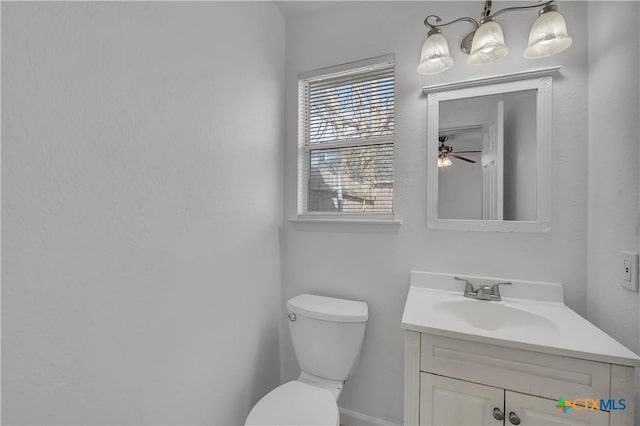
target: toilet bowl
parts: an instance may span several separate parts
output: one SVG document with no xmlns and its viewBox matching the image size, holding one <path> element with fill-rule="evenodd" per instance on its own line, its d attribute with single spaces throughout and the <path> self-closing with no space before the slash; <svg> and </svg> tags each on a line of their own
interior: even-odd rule
<svg viewBox="0 0 640 426">
<path fill-rule="evenodd" d="M 283 384 L 263 397 L 253 408 L 246 420 L 245 425 L 250 426 L 279 425 L 310 425 L 339 426 L 339 413 L 336 400 L 330 391 L 296 380 Z"/>
<path fill-rule="evenodd" d="M 245 426 L 288 425 L 314 425 L 335 426 L 339 425 L 339 413 L 337 401 L 345 381 L 356 369 L 361 354 L 366 322 L 368 318 L 368 308 L 366 303 L 307 294 L 303 294 L 288 300 L 287 305 L 289 327 L 296 356 L 302 370 L 298 379 L 281 385 L 264 396 L 252 409 L 245 422 Z"/>
</svg>

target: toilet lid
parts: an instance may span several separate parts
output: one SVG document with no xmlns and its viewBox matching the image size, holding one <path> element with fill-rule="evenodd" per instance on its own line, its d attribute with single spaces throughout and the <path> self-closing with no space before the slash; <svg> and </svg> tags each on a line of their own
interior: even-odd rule
<svg viewBox="0 0 640 426">
<path fill-rule="evenodd" d="M 328 390 L 296 381 L 291 381 L 275 389 L 263 397 L 254 407 L 249 414 L 245 423 L 246 426 L 253 425 L 312 425 L 335 426 L 339 425 L 339 412 L 335 397 Z"/>
</svg>

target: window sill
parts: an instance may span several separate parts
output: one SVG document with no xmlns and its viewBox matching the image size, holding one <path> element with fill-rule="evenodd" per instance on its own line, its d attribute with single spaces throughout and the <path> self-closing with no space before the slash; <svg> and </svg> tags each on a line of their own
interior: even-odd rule
<svg viewBox="0 0 640 426">
<path fill-rule="evenodd" d="M 351 218 L 343 217 L 333 218 L 324 216 L 320 217 L 312 216 L 299 216 L 295 218 L 287 220 L 292 223 L 307 223 L 330 224 L 336 224 L 379 225 L 387 225 L 398 226 L 402 225 L 402 220 L 389 218 L 377 218 L 361 217 Z"/>
</svg>

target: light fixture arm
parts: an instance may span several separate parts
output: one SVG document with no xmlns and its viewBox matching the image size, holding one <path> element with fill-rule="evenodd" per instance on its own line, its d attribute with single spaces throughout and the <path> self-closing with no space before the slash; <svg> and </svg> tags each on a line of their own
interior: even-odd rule
<svg viewBox="0 0 640 426">
<path fill-rule="evenodd" d="M 498 15 L 506 12 L 522 10 L 534 8 L 538 8 L 541 10 L 545 11 L 555 0 L 551 0 L 546 2 L 538 4 L 525 6 L 518 6 L 506 8 L 499 10 L 493 14 L 488 16 L 496 17 Z"/>
<path fill-rule="evenodd" d="M 492 14 L 491 12 L 492 0 L 486 0 L 484 6 L 483 11 L 481 15 L 481 19 L 492 17 L 494 18 L 503 13 L 528 9 L 535 8 L 546 11 L 547 8 L 553 4 L 555 0 L 550 0 L 543 3 L 533 5 L 509 7 L 507 8 L 501 9 Z M 474 26 L 474 31 L 477 30 L 480 24 L 473 17 L 463 17 L 441 24 L 442 19 L 436 15 L 428 15 L 424 21 L 424 25 L 431 29 L 439 28 L 453 24 L 458 22 L 465 21 L 472 23 Z M 428 22 L 432 17 L 436 22 Z"/>
<path fill-rule="evenodd" d="M 462 17 L 442 24 L 438 24 L 443 20 L 439 16 L 435 15 L 428 15 L 424 21 L 424 25 L 430 28 L 429 35 L 440 31 L 439 28 L 453 24 L 459 22 L 466 21 L 474 25 L 474 29 L 464 37 L 460 44 L 460 48 L 465 54 L 469 54 L 471 48 L 473 37 L 480 24 L 473 18 L 469 17 Z M 429 18 L 434 18 L 435 22 L 433 23 L 429 22 Z"/>
<path fill-rule="evenodd" d="M 490 16 L 491 16 L 491 11 L 492 1 L 490 0 L 486 0 L 484 6 L 483 11 L 481 17 L 481 19 L 484 19 Z"/>
<path fill-rule="evenodd" d="M 451 21 L 446 23 L 440 24 L 442 20 L 439 16 L 435 15 L 430 15 L 425 18 L 424 23 L 425 26 L 431 29 L 439 28 L 463 21 L 468 21 L 474 25 L 474 31 L 479 27 L 479 23 L 473 18 L 469 17 L 462 17 Z M 429 22 L 430 18 L 435 18 L 435 23 Z"/>
</svg>

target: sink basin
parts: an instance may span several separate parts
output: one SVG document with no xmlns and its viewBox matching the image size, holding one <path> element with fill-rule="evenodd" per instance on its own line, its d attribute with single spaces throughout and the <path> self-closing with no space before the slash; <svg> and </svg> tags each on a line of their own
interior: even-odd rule
<svg viewBox="0 0 640 426">
<path fill-rule="evenodd" d="M 459 300 L 453 300 L 441 301 L 435 304 L 432 308 L 433 314 L 441 316 L 449 321 L 456 322 L 462 321 L 467 325 L 475 328 L 489 331 L 521 328 L 529 331 L 533 329 L 540 331 L 554 331 L 558 328 L 555 323 L 537 314 L 524 310 L 505 305 L 504 302 L 483 301 L 468 299 L 463 299 Z"/>
<path fill-rule="evenodd" d="M 486 285 L 509 280 L 514 284 L 504 289 L 502 301 L 483 301 L 463 297 L 464 285 L 452 274 L 412 271 L 409 289 L 402 318 L 402 326 L 406 331 L 496 345 L 619 365 L 640 367 L 640 357 L 628 349 L 564 304 L 562 284 L 556 283 L 528 281 L 495 277 L 463 276 L 475 285 Z M 407 348 L 412 351 L 421 346 L 419 335 L 409 334 Z"/>
</svg>

